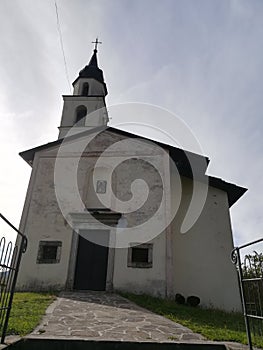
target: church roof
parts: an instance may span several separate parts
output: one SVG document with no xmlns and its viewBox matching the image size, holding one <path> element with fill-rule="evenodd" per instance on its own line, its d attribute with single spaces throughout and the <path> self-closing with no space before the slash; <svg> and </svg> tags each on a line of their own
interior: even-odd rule
<svg viewBox="0 0 263 350">
<path fill-rule="evenodd" d="M 167 144 L 149 139 L 149 138 L 138 135 L 112 127 L 104 128 L 106 127 L 98 127 L 91 130 L 89 130 L 70 136 L 65 139 L 63 138 L 25 151 L 18 153 L 31 167 L 33 163 L 35 153 L 44 150 L 60 145 L 63 142 L 69 142 L 74 140 L 96 132 L 111 132 L 131 138 L 139 138 L 144 140 L 153 142 L 164 149 L 168 150 L 171 157 L 176 164 L 177 169 L 181 175 L 189 178 L 193 178 L 192 168 L 189 162 L 191 158 L 191 164 L 194 164 L 195 168 L 201 177 L 196 180 L 208 179 L 210 186 L 217 188 L 226 192 L 228 196 L 229 208 L 247 191 L 247 189 L 225 181 L 216 177 L 205 175 L 206 170 L 209 163 L 209 158 L 192 152 L 186 151 L 177 147 Z"/>
<path fill-rule="evenodd" d="M 97 51 L 95 48 L 92 56 L 89 62 L 79 73 L 79 75 L 75 80 L 72 85 L 74 85 L 80 77 L 81 78 L 92 78 L 100 82 L 105 85 L 105 89 L 106 87 L 106 85 L 104 81 L 103 71 L 98 67 L 97 55 Z"/>
</svg>

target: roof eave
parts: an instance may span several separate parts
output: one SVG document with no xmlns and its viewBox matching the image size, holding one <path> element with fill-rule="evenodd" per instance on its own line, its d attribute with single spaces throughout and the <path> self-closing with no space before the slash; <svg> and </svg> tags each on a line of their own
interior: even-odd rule
<svg viewBox="0 0 263 350">
<path fill-rule="evenodd" d="M 220 189 L 227 193 L 228 199 L 229 208 L 233 206 L 247 191 L 248 189 L 244 187 L 239 186 L 225 181 L 219 178 L 209 176 L 209 185 L 216 188 Z"/>
<path fill-rule="evenodd" d="M 209 162 L 209 158 L 207 157 L 183 150 L 173 146 L 156 141 L 153 141 L 158 145 L 162 147 L 167 149 L 170 153 L 171 158 L 176 162 L 177 161 L 176 165 L 181 175 L 189 178 L 193 178 L 192 168 L 189 162 L 189 158 L 194 159 L 198 163 L 200 158 L 206 160 L 197 171 L 200 175 L 200 180 L 201 182 L 204 175 L 206 177 L 205 173 L 207 166 Z M 219 178 L 208 176 L 209 180 L 209 185 L 216 188 L 220 189 L 227 193 L 229 206 L 230 207 L 238 201 L 244 194 L 247 190 L 247 188 L 241 187 L 231 183 L 226 182 Z M 21 152 L 18 154 L 32 167 L 33 162 L 34 158 L 36 152 L 52 147 L 57 146 L 66 140 L 62 138 L 46 144 Z M 98 127 L 91 130 L 86 131 L 67 137 L 66 141 L 73 141 L 73 140 L 91 133 L 103 131 L 106 127 Z M 127 132 L 122 130 L 111 127 L 106 129 L 106 130 L 119 133 L 125 136 L 136 138 L 142 138 L 146 140 L 150 140 L 145 137 Z"/>
</svg>

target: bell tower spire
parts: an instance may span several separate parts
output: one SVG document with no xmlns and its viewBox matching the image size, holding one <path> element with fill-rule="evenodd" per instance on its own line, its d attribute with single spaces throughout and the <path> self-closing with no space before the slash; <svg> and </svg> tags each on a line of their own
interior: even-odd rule
<svg viewBox="0 0 263 350">
<path fill-rule="evenodd" d="M 59 128 L 59 138 L 63 138 L 67 134 L 68 130 L 74 127 L 74 132 L 82 132 L 86 129 L 91 129 L 100 126 L 107 125 L 108 119 L 105 100 L 107 93 L 107 88 L 104 80 L 103 71 L 98 67 L 97 50 L 98 44 L 101 44 L 97 37 L 95 42 L 94 40 L 95 47 L 89 63 L 80 71 L 78 76 L 73 83 L 73 95 L 63 95 L 64 105 L 62 113 L 61 124 Z"/>
</svg>

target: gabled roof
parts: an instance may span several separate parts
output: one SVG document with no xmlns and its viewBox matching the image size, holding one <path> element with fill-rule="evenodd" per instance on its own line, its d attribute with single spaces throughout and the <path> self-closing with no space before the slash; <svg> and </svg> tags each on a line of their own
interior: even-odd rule
<svg viewBox="0 0 263 350">
<path fill-rule="evenodd" d="M 112 127 L 104 128 L 106 127 L 99 127 L 89 130 L 72 135 L 66 138 L 59 139 L 55 141 L 18 153 L 30 166 L 32 166 L 35 154 L 40 151 L 49 149 L 58 146 L 63 142 L 70 142 L 94 133 L 97 133 L 105 131 L 109 131 L 130 138 L 139 138 L 146 141 L 150 141 L 168 151 L 170 156 L 176 164 L 177 169 L 181 175 L 189 178 L 193 178 L 192 169 L 189 160 L 191 158 L 191 164 L 194 164 L 196 172 L 200 175 L 200 181 L 205 178 L 209 180 L 209 185 L 224 191 L 228 196 L 229 208 L 247 191 L 247 189 L 228 182 L 223 181 L 222 179 L 211 176 L 205 175 L 209 162 L 209 158 L 189 151 L 184 150 L 168 144 L 160 142 L 132 133 Z"/>
</svg>

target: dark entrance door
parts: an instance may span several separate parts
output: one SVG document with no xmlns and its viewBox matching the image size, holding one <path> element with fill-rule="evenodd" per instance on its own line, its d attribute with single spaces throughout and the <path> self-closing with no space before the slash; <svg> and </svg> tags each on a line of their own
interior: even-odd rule
<svg viewBox="0 0 263 350">
<path fill-rule="evenodd" d="M 76 264 L 74 284 L 74 289 L 81 290 L 96 290 L 101 291 L 106 289 L 107 263 L 108 265 L 108 244 L 109 238 L 108 231 L 100 230 L 84 230 L 80 232 L 79 239 Z M 100 245 L 93 242 L 98 242 L 104 245 Z"/>
</svg>

